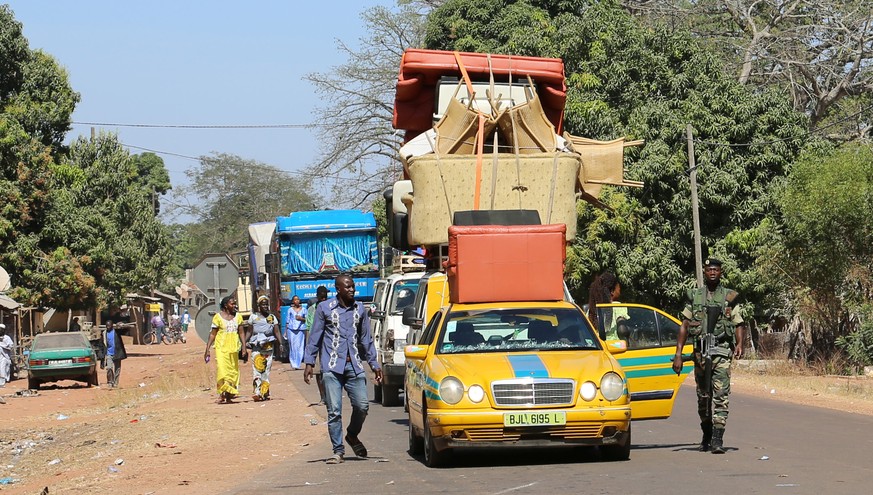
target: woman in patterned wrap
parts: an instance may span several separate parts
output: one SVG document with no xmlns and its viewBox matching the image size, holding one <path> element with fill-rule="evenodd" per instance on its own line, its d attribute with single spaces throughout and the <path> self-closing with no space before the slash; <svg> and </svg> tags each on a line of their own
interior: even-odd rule
<svg viewBox="0 0 873 495">
<path fill-rule="evenodd" d="M 253 393 L 252 400 L 261 401 L 269 399 L 269 393 L 270 381 L 269 377 L 272 364 L 275 346 L 284 347 L 279 329 L 279 321 L 276 316 L 270 313 L 270 302 L 268 296 L 262 295 L 257 300 L 259 312 L 253 313 L 249 318 L 248 322 L 252 329 L 252 334 L 247 344 L 251 348 L 253 375 Z"/>
<path fill-rule="evenodd" d="M 214 315 L 204 357 L 205 363 L 210 361 L 210 348 L 215 347 L 216 353 L 217 389 L 219 396 L 218 404 L 229 403 L 239 394 L 239 354 L 242 349 L 243 359 L 248 359 L 248 349 L 242 346 L 245 336 L 242 316 L 237 313 L 237 303 L 234 296 L 230 295 L 222 299 L 220 303 L 220 312 Z"/>
</svg>

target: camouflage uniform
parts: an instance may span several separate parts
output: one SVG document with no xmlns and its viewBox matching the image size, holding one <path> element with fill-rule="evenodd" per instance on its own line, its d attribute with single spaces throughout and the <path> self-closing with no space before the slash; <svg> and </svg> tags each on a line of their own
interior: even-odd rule
<svg viewBox="0 0 873 495">
<path fill-rule="evenodd" d="M 689 333 L 695 340 L 695 379 L 697 384 L 698 412 L 702 425 L 709 424 L 711 428 L 724 430 L 728 415 L 730 387 L 730 370 L 737 326 L 744 323 L 739 308 L 731 308 L 727 301 L 736 299 L 736 292 L 719 285 L 712 293 L 705 287 L 688 290 L 687 303 L 682 316 L 689 321 L 701 322 L 699 326 L 689 328 Z M 700 353 L 699 341 L 707 331 L 705 306 L 720 306 L 721 310 L 713 333 L 716 337 L 717 345 L 713 350 L 711 383 L 712 389 L 712 406 L 711 417 L 707 417 L 707 402 L 709 391 L 701 389 L 701 384 L 705 382 L 704 373 L 704 360 Z"/>
</svg>

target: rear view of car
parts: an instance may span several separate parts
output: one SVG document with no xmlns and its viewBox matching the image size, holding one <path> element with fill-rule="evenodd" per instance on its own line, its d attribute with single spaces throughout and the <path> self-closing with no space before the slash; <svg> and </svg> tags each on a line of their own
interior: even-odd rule
<svg viewBox="0 0 873 495">
<path fill-rule="evenodd" d="M 85 334 L 80 332 L 68 333 L 46 333 L 35 336 L 31 346 L 28 362 L 28 388 L 37 389 L 43 383 L 65 380 L 74 380 L 83 382 L 91 386 L 98 386 L 97 365 L 97 357 Z"/>
</svg>

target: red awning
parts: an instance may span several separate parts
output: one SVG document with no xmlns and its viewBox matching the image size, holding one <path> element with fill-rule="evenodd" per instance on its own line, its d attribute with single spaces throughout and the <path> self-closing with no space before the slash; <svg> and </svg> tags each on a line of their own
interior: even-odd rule
<svg viewBox="0 0 873 495">
<path fill-rule="evenodd" d="M 446 76 L 463 77 L 454 52 L 416 49 L 409 49 L 404 52 L 397 83 L 393 119 L 394 128 L 406 131 L 406 141 L 432 127 L 435 92 L 439 77 Z M 562 133 L 563 112 L 566 99 L 566 88 L 563 63 L 560 59 L 490 54 L 490 70 L 496 81 L 507 80 L 510 74 L 513 78 L 529 76 L 533 79 L 546 116 L 554 126 L 558 134 Z M 460 52 L 460 58 L 472 82 L 489 81 L 489 54 Z"/>
</svg>

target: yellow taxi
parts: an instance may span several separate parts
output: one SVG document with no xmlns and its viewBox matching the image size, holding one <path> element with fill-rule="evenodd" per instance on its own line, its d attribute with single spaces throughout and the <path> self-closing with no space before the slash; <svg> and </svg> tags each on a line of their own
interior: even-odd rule
<svg viewBox="0 0 873 495">
<path fill-rule="evenodd" d="M 578 306 L 568 301 L 540 302 L 449 304 L 430 316 L 414 344 L 406 347 L 407 372 L 405 382 L 409 419 L 409 449 L 414 455 L 423 451 L 426 465 L 437 466 L 449 458 L 453 449 L 510 446 L 598 446 L 605 460 L 629 459 L 631 443 L 631 404 L 626 375 L 613 355 L 625 352 L 626 346 L 623 340 L 601 340 Z"/>
</svg>

